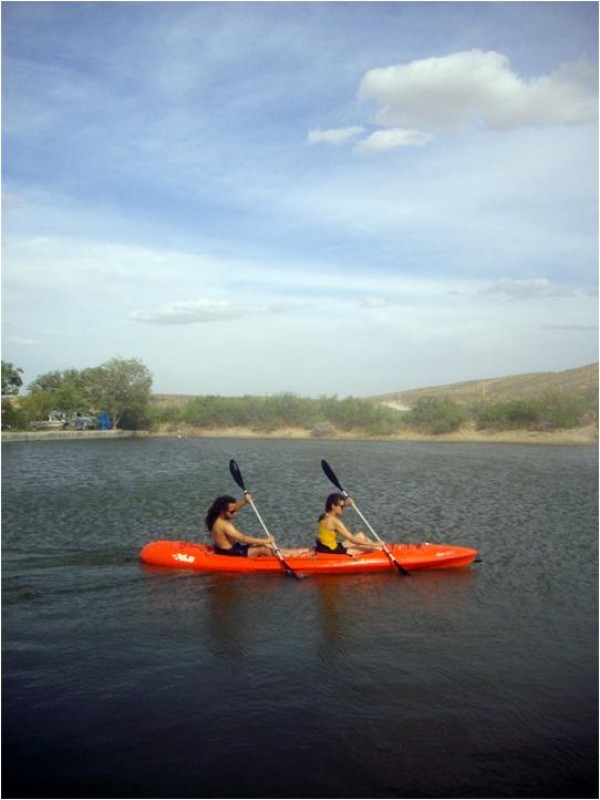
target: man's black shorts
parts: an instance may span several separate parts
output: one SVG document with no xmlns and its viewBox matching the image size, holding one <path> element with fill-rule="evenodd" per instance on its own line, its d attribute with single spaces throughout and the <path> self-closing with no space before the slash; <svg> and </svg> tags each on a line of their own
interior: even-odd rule
<svg viewBox="0 0 600 800">
<path fill-rule="evenodd" d="M 232 547 L 227 549 L 218 547 L 215 544 L 214 549 L 215 553 L 217 554 L 229 556 L 238 556 L 247 557 L 250 545 L 239 542 L 235 542 L 235 543 Z"/>
</svg>

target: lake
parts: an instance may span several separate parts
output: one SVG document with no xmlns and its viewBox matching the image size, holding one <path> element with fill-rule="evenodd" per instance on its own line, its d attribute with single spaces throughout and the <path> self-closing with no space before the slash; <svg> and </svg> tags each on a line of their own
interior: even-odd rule
<svg viewBox="0 0 600 800">
<path fill-rule="evenodd" d="M 3 445 L 3 797 L 8 798 L 445 798 L 598 797 L 598 468 L 596 448 L 434 443 L 151 438 L 123 440 L 9 443 Z M 143 544 L 158 538 L 207 540 L 202 518 L 216 494 L 241 494 L 228 472 L 229 458 L 236 458 L 262 517 L 280 546 L 311 544 L 326 495 L 334 489 L 320 470 L 320 459 L 326 458 L 375 530 L 390 542 L 432 541 L 478 548 L 482 561 L 467 569 L 398 575 L 316 576 L 298 582 L 283 575 L 215 575 L 144 567 L 137 558 Z M 236 524 L 248 534 L 263 535 L 250 506 L 238 514 Z M 354 531 L 365 527 L 351 508 L 343 519 Z"/>
</svg>

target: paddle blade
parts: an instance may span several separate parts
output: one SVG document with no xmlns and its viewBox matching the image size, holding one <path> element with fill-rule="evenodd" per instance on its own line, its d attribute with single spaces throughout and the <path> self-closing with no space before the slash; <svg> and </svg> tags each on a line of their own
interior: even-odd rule
<svg viewBox="0 0 600 800">
<path fill-rule="evenodd" d="M 296 572 L 282 559 L 282 564 L 284 568 L 286 576 L 295 579 L 299 581 L 303 580 L 303 576 L 300 575 Z"/>
<path fill-rule="evenodd" d="M 384 550 L 388 556 L 392 564 L 396 569 L 399 575 L 406 576 L 412 576 L 412 574 L 403 567 L 396 559 L 392 554 L 387 547 L 384 547 Z"/>
<path fill-rule="evenodd" d="M 234 480 L 237 484 L 244 492 L 246 491 L 243 479 L 241 472 L 237 463 L 234 459 L 230 459 L 229 466 L 230 472 Z"/>
<path fill-rule="evenodd" d="M 321 462 L 321 466 L 325 474 L 332 483 L 339 489 L 342 494 L 346 495 L 346 492 L 345 492 L 333 470 L 326 460 L 322 459 Z"/>
</svg>

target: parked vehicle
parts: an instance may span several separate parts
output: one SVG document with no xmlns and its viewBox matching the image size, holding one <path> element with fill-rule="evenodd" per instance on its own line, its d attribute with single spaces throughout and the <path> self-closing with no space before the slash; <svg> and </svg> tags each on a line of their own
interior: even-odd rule
<svg viewBox="0 0 600 800">
<path fill-rule="evenodd" d="M 100 426 L 97 416 L 82 412 L 76 412 L 73 419 L 73 424 L 76 430 L 89 430 L 98 429 Z"/>
<path fill-rule="evenodd" d="M 61 430 L 67 427 L 67 420 L 65 416 L 62 412 L 52 411 L 45 419 L 33 421 L 29 425 L 32 430 Z"/>
<path fill-rule="evenodd" d="M 29 427 L 33 430 L 51 430 L 74 429 L 79 431 L 88 430 L 110 430 L 112 425 L 111 415 L 106 412 L 94 413 L 86 411 L 79 411 L 69 415 L 59 411 L 53 411 L 44 419 L 31 422 Z"/>
</svg>

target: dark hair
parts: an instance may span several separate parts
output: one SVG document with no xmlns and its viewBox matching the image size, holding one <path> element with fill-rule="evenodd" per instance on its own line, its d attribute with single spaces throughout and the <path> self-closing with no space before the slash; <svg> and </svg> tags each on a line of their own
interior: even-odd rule
<svg viewBox="0 0 600 800">
<path fill-rule="evenodd" d="M 212 531 L 212 528 L 216 520 L 223 511 L 227 510 L 227 506 L 238 501 L 233 497 L 228 495 L 224 495 L 216 498 L 210 508 L 209 508 L 205 517 L 205 522 L 207 530 Z"/>
<path fill-rule="evenodd" d="M 324 518 L 325 514 L 330 512 L 333 506 L 344 502 L 344 496 L 339 493 L 332 493 L 326 498 L 325 507 L 325 513 L 321 514 L 319 518 L 319 522 Z"/>
<path fill-rule="evenodd" d="M 337 505 L 344 502 L 344 496 L 340 493 L 333 493 L 328 496 L 326 500 L 325 507 L 326 512 L 329 512 L 333 506 Z"/>
</svg>

